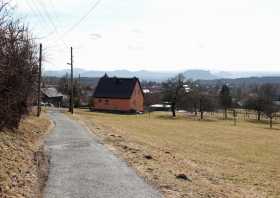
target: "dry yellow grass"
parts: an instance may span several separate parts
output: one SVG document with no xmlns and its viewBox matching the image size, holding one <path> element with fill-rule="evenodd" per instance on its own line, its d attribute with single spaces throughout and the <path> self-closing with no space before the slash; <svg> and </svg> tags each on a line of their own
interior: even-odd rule
<svg viewBox="0 0 280 198">
<path fill-rule="evenodd" d="M 6 130 L 0 131 L 0 197 L 6 198 L 19 197 L 34 197 L 38 198 L 40 195 L 40 181 L 38 169 L 37 164 L 39 162 L 34 159 L 34 153 L 38 150 L 40 145 L 39 138 L 46 133 L 50 125 L 50 122 L 45 114 L 40 118 L 29 116 L 23 120 L 18 129 L 14 131 Z"/>
<path fill-rule="evenodd" d="M 163 113 L 153 113 L 150 115 L 119 115 L 88 112 L 86 110 L 77 112 L 75 117 L 83 121 L 113 149 L 129 162 L 129 164 L 136 169 L 139 174 L 143 176 L 150 182 L 159 187 L 166 197 L 276 197 L 280 197 L 280 132 L 278 124 L 274 126 L 276 128 L 270 131 L 267 124 L 241 121 L 239 121 L 237 126 L 233 126 L 233 121 L 216 120 L 200 121 L 180 115 L 176 119 L 172 119 L 169 114 Z M 187 175 L 192 181 L 177 179 L 176 175 L 182 173 Z M 146 159 L 144 155 L 151 155 L 153 159 Z"/>
</svg>

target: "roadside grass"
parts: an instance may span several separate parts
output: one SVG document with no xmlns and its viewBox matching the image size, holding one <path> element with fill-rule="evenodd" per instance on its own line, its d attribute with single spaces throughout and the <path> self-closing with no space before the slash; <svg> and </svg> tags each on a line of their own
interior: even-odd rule
<svg viewBox="0 0 280 198">
<path fill-rule="evenodd" d="M 206 121 L 201 121 L 191 116 L 180 114 L 175 118 L 171 118 L 170 114 L 164 113 L 155 113 L 140 115 L 124 115 L 90 112 L 86 110 L 79 110 L 74 117 L 83 121 L 95 133 L 104 139 L 104 142 L 118 153 L 148 181 L 159 187 L 166 197 L 280 197 L 280 124 L 275 121 L 274 130 L 268 129 L 268 124 L 260 122 L 238 120 L 236 127 L 232 120 L 226 121 L 219 118 L 207 117 Z M 179 174 L 185 174 L 188 180 L 180 179 L 175 176 Z M 152 159 L 146 158 L 151 155 Z"/>
<path fill-rule="evenodd" d="M 4 130 L 0 131 L 0 197 L 40 197 L 40 193 L 41 187 L 39 175 L 41 173 L 38 171 L 37 162 L 33 154 L 38 151 L 40 146 L 39 138 L 46 133 L 50 125 L 50 122 L 45 114 L 38 118 L 32 115 L 25 118 L 21 123 L 19 129 L 13 130 Z"/>
</svg>

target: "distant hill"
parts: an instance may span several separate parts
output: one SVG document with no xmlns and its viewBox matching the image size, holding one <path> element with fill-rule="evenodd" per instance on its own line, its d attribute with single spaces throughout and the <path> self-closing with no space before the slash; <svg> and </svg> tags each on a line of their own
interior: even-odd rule
<svg viewBox="0 0 280 198">
<path fill-rule="evenodd" d="M 188 79 L 197 80 L 201 79 L 202 80 L 210 80 L 217 79 L 220 77 L 213 74 L 209 71 L 203 70 L 188 70 L 183 73 L 186 78 Z"/>
<path fill-rule="evenodd" d="M 96 78 L 101 78 L 106 72 L 109 76 L 126 77 L 137 77 L 141 79 L 141 80 L 154 81 L 160 82 L 166 80 L 175 76 L 180 72 L 176 71 L 164 72 L 149 71 L 145 70 L 135 71 L 124 70 L 104 71 L 90 70 L 78 69 L 74 69 L 74 75 L 76 78 L 79 74 L 83 77 Z M 182 72 L 187 79 L 198 80 L 205 80 L 228 79 L 242 78 L 255 77 L 265 77 L 263 76 L 271 77 L 280 76 L 280 72 L 226 72 L 224 71 L 214 72 L 207 70 L 203 70 L 197 69 L 195 70 L 187 70 Z M 66 73 L 70 74 L 70 70 L 57 70 L 55 71 L 45 71 L 44 74 L 45 76 L 56 77 L 63 77 Z"/>
<path fill-rule="evenodd" d="M 270 84 L 280 84 L 280 77 L 269 76 L 267 77 L 255 77 L 241 78 L 229 79 L 223 78 L 225 79 L 204 80 L 199 80 L 200 83 L 206 85 L 213 86 L 217 85 L 222 86 L 220 85 L 226 84 L 237 87 L 241 87 L 253 85 L 260 85 L 269 83 Z"/>
<path fill-rule="evenodd" d="M 141 79 L 141 80 L 158 81 L 166 80 L 173 77 L 178 74 L 176 73 L 178 72 L 156 72 L 143 70 L 137 71 L 120 70 L 108 71 L 102 71 L 88 70 L 76 69 L 78 70 L 74 70 L 74 74 L 76 77 L 80 74 L 83 77 L 91 77 L 98 78 L 102 77 L 106 72 L 108 76 L 127 77 L 137 77 Z M 56 71 L 47 71 L 43 74 L 46 76 L 55 77 L 61 77 L 65 75 L 66 73 L 70 74 L 70 70 L 60 70 Z"/>
<path fill-rule="evenodd" d="M 275 77 L 280 76 L 280 72 L 278 71 L 272 72 L 274 71 L 267 72 L 269 71 L 232 71 L 230 72 L 220 71 L 218 72 L 213 72 L 214 75 L 219 76 L 219 78 L 223 78 L 232 79 L 241 78 L 258 77 Z"/>
</svg>

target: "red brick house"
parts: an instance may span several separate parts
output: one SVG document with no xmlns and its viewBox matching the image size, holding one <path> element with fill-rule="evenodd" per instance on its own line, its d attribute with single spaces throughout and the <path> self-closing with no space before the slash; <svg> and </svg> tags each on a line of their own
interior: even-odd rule
<svg viewBox="0 0 280 198">
<path fill-rule="evenodd" d="M 105 74 L 99 81 L 97 86 L 93 95 L 92 110 L 105 111 L 131 112 L 144 112 L 144 96 L 139 79 L 135 77 L 133 78 L 125 78 L 109 77 Z"/>
</svg>

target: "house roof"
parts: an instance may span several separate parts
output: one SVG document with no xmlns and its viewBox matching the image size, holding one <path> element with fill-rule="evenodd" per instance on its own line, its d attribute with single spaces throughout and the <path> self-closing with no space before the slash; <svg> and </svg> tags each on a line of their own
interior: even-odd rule
<svg viewBox="0 0 280 198">
<path fill-rule="evenodd" d="M 138 78 L 134 77 L 135 78 L 125 78 L 109 77 L 105 74 L 99 81 L 93 96 L 96 98 L 109 98 L 126 99 L 130 98 L 133 92 L 134 88 L 137 82 L 140 85 Z"/>
<path fill-rule="evenodd" d="M 58 92 L 56 88 L 50 87 L 52 88 L 43 88 L 41 89 L 42 93 L 46 95 L 46 96 L 50 98 L 57 97 L 63 97 L 64 95 Z"/>
</svg>

